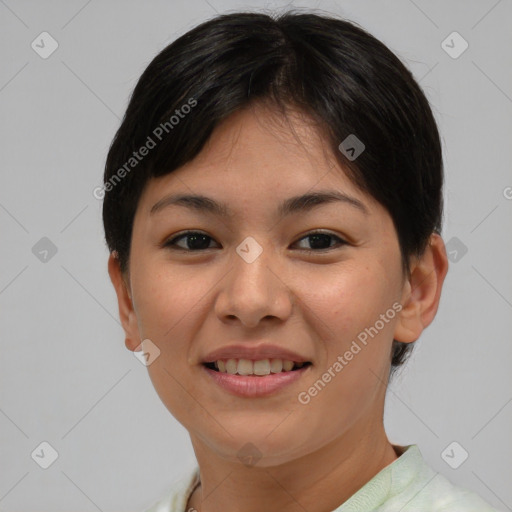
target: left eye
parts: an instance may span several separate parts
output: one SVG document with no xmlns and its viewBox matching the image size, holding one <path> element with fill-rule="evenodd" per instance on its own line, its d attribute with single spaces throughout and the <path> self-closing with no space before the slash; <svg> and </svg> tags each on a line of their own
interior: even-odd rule
<svg viewBox="0 0 512 512">
<path fill-rule="evenodd" d="M 166 241 L 163 247 L 176 248 L 191 252 L 196 252 L 211 248 L 210 243 L 214 238 L 200 232 L 189 231 L 175 237 Z M 304 240 L 310 239 L 309 243 L 310 247 L 301 247 L 302 250 L 309 250 L 318 251 L 331 249 L 337 245 L 340 246 L 348 243 L 339 237 L 330 233 L 314 232 L 303 237 L 296 242 L 297 244 Z M 185 247 L 178 245 L 183 239 L 185 242 Z M 329 242 L 335 241 L 334 246 Z"/>
<path fill-rule="evenodd" d="M 310 239 L 310 245 L 312 249 L 324 250 L 332 248 L 337 245 L 345 245 L 347 242 L 339 237 L 329 233 L 317 232 L 315 233 L 311 233 L 300 239 L 297 243 L 303 240 Z M 334 245 L 330 245 L 329 239 L 338 241 Z M 306 247 L 305 250 L 311 250 Z"/>
</svg>

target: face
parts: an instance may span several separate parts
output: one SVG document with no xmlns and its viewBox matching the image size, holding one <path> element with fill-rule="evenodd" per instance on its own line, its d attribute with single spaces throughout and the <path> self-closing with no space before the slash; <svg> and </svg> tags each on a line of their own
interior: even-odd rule
<svg viewBox="0 0 512 512">
<path fill-rule="evenodd" d="M 156 391 L 172 415 L 187 428 L 194 444 L 233 462 L 248 445 L 258 448 L 261 466 L 270 466 L 293 460 L 318 450 L 344 435 L 356 436 L 364 429 L 370 429 L 381 420 L 393 337 L 406 339 L 399 311 L 410 289 L 402 273 L 398 241 L 391 217 L 381 205 L 355 187 L 329 152 L 319 132 L 301 116 L 295 115 L 287 122 L 261 106 L 237 112 L 218 127 L 198 157 L 173 173 L 149 182 L 139 202 L 134 221 L 127 287 L 130 303 L 122 316 L 129 349 L 134 350 L 142 340 L 149 340 L 161 353 L 147 368 Z M 231 358 L 239 360 L 287 359 L 306 363 L 299 369 L 262 376 L 230 376 L 205 367 L 205 362 Z M 197 200 L 171 201 L 171 195 L 201 195 L 225 207 L 224 214 Z M 289 202 L 291 198 L 320 192 L 340 198 Z M 227 352 L 209 357 L 212 352 L 226 348 Z"/>
</svg>

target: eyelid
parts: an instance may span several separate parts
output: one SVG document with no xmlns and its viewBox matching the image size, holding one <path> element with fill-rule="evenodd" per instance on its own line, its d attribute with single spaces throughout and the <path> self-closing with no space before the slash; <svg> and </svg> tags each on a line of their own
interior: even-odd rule
<svg viewBox="0 0 512 512">
<path fill-rule="evenodd" d="M 350 244 L 347 240 L 341 236 L 331 231 L 327 230 L 318 229 L 318 230 L 309 231 L 304 234 L 299 236 L 293 244 L 295 244 L 306 238 L 319 234 L 320 235 L 326 235 L 338 240 L 336 244 L 330 247 L 323 249 L 298 249 L 301 251 L 305 251 L 311 253 L 319 253 L 328 252 L 342 246 Z"/>
<path fill-rule="evenodd" d="M 181 238 L 186 238 L 187 235 L 197 234 L 202 235 L 209 238 L 217 243 L 214 238 L 207 233 L 201 230 L 197 229 L 191 229 L 185 230 L 174 234 L 170 237 L 167 237 L 160 246 L 162 248 L 168 248 L 168 249 L 191 253 L 196 252 L 196 253 L 203 252 L 208 249 L 196 251 L 185 249 L 176 245 L 176 242 Z"/>
<path fill-rule="evenodd" d="M 306 249 L 302 248 L 297 250 L 312 253 L 321 253 L 328 252 L 332 250 L 350 244 L 347 240 L 341 236 L 328 230 L 317 229 L 317 230 L 308 231 L 298 237 L 292 246 L 306 238 L 319 234 L 324 234 L 338 240 L 336 244 L 330 247 L 322 249 Z M 196 250 L 185 249 L 176 245 L 176 242 L 181 238 L 186 238 L 187 235 L 198 234 L 203 235 L 217 243 L 214 238 L 201 230 L 191 230 L 189 229 L 175 234 L 171 237 L 165 239 L 160 247 L 190 253 L 199 253 L 204 252 L 211 248 Z"/>
</svg>

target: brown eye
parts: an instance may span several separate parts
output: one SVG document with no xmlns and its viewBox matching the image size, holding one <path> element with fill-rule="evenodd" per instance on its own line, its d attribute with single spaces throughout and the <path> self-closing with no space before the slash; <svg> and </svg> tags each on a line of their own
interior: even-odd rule
<svg viewBox="0 0 512 512">
<path fill-rule="evenodd" d="M 308 250 L 315 250 L 313 251 L 322 250 L 328 250 L 333 248 L 337 246 L 341 246 L 347 244 L 347 242 L 336 235 L 330 233 L 318 232 L 314 232 L 316 233 L 311 233 L 300 239 L 299 242 L 309 239 L 310 247 L 304 247 L 301 249 Z M 335 240 L 335 244 L 331 245 L 331 240 Z"/>
<path fill-rule="evenodd" d="M 172 238 L 165 242 L 164 247 L 174 250 L 181 250 L 189 252 L 198 252 L 213 248 L 210 244 L 214 239 L 208 235 L 197 231 L 186 231 Z M 338 236 L 331 233 L 315 232 L 302 237 L 296 244 L 300 243 L 304 240 L 309 240 L 309 247 L 300 247 L 300 249 L 315 252 L 324 251 L 348 244 L 347 242 Z"/>
<path fill-rule="evenodd" d="M 177 236 L 165 242 L 164 247 L 173 249 L 182 250 L 193 252 L 201 251 L 210 248 L 209 243 L 214 240 L 209 236 L 203 233 L 194 231 L 188 231 Z M 178 243 L 183 241 L 184 242 L 183 246 Z"/>
</svg>

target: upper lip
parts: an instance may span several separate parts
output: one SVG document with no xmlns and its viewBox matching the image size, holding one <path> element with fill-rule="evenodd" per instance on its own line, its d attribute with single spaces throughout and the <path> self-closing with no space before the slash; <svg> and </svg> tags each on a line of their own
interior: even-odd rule
<svg viewBox="0 0 512 512">
<path fill-rule="evenodd" d="M 251 360 L 274 359 L 290 360 L 294 362 L 310 362 L 310 360 L 288 349 L 267 343 L 263 343 L 250 346 L 246 344 L 235 344 L 222 347 L 214 350 L 210 352 L 203 358 L 202 363 L 212 363 L 221 359 L 247 359 Z"/>
</svg>

